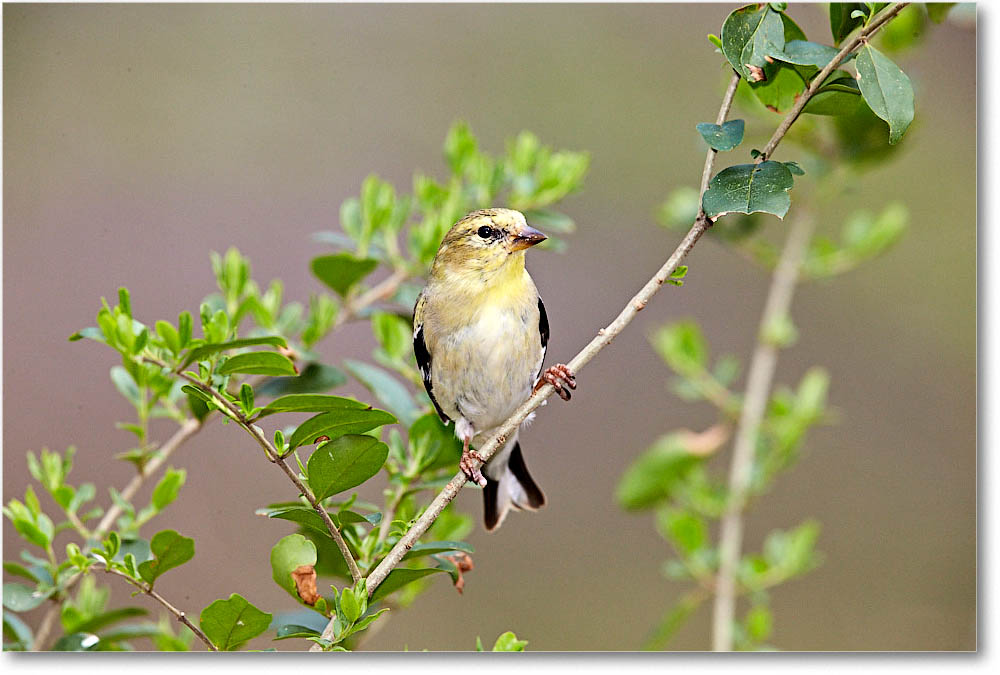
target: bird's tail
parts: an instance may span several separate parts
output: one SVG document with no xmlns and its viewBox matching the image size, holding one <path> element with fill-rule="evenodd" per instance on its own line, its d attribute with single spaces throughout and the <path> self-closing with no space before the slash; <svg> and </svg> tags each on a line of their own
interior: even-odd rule
<svg viewBox="0 0 1000 675">
<path fill-rule="evenodd" d="M 487 484 L 483 491 L 484 497 L 484 520 L 487 531 L 493 531 L 499 527 L 511 509 L 526 510 L 536 510 L 545 504 L 545 497 L 528 472 L 516 434 L 495 457 L 483 467 L 483 472 L 487 479 Z"/>
</svg>

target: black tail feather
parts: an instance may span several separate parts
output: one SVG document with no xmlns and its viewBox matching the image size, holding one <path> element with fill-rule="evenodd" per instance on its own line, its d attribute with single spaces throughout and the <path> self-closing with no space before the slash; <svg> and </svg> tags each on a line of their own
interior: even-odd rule
<svg viewBox="0 0 1000 675">
<path fill-rule="evenodd" d="M 498 491 L 499 483 L 491 479 L 487 479 L 487 485 L 483 488 L 484 504 L 484 521 L 486 530 L 491 531 L 496 528 L 500 519 L 500 515 L 498 509 Z"/>
<path fill-rule="evenodd" d="M 535 509 L 539 508 L 545 504 L 545 497 L 530 475 L 526 466 L 519 443 L 516 443 L 510 455 L 508 462 L 508 467 L 526 493 L 530 507 Z"/>
</svg>

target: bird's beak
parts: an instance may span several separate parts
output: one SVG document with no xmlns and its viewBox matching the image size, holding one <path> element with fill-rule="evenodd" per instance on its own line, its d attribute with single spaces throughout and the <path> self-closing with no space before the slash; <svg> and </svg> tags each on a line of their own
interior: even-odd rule
<svg viewBox="0 0 1000 675">
<path fill-rule="evenodd" d="M 525 226 L 518 234 L 514 236 L 510 247 L 512 251 L 524 250 L 537 244 L 547 239 L 546 235 L 539 231 L 529 226 Z"/>
</svg>

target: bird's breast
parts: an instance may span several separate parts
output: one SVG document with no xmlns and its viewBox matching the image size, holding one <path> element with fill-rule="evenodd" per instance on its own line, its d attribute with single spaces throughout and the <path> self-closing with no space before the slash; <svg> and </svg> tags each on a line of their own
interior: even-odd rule
<svg viewBox="0 0 1000 675">
<path fill-rule="evenodd" d="M 520 303 L 516 305 L 484 305 L 466 315 L 465 320 L 443 328 L 435 337 L 432 366 L 435 396 L 450 417 L 454 413 L 466 418 L 480 431 L 500 424 L 530 394 L 541 353 L 537 306 Z"/>
</svg>

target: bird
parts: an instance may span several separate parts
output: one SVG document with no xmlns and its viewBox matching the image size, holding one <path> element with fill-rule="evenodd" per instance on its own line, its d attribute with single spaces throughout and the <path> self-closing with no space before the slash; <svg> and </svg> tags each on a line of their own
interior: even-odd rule
<svg viewBox="0 0 1000 675">
<path fill-rule="evenodd" d="M 548 237 L 528 224 L 522 212 L 504 208 L 474 210 L 456 222 L 443 238 L 414 309 L 413 340 L 415 358 L 429 398 L 444 424 L 454 422 L 456 435 L 464 445 L 459 466 L 469 479 L 483 488 L 485 530 L 498 529 L 510 510 L 536 510 L 545 504 L 544 495 L 528 471 L 519 442 L 519 430 L 513 434 L 479 471 L 470 462 L 484 459 L 475 451 L 530 395 L 546 382 L 553 385 L 561 398 L 568 401 L 576 385 L 575 375 L 564 363 L 542 370 L 550 334 L 546 309 L 525 264 L 525 252 Z"/>
</svg>

